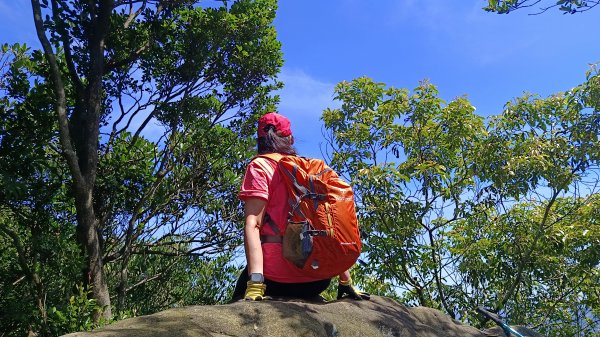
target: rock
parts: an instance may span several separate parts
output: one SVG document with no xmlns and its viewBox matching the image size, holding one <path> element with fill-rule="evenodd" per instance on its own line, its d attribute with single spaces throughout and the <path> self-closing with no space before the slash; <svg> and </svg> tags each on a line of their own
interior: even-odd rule
<svg viewBox="0 0 600 337">
<path fill-rule="evenodd" d="M 524 326 L 511 326 L 513 329 L 525 336 L 530 337 L 544 337 L 544 336 Z M 494 327 L 494 328 L 483 330 L 484 335 L 487 337 L 506 337 L 506 335 L 500 327 Z"/>
<path fill-rule="evenodd" d="M 70 337 L 165 337 L 170 336 L 201 337 L 249 336 L 289 337 L 304 336 L 317 337 L 356 337 L 371 336 L 396 337 L 487 337 L 482 331 L 454 320 L 437 310 L 422 307 L 408 308 L 388 298 L 373 296 L 370 301 L 355 301 L 347 299 L 325 303 L 314 303 L 292 300 L 267 300 L 259 302 L 242 301 L 224 305 L 194 306 L 169 309 L 155 314 L 123 320 L 90 332 L 81 332 L 64 335 Z"/>
</svg>

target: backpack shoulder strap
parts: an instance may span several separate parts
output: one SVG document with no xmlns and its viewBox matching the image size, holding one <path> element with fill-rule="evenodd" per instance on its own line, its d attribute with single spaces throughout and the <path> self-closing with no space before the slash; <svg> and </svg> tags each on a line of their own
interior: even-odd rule
<svg viewBox="0 0 600 337">
<path fill-rule="evenodd" d="M 280 238 L 282 237 L 282 233 L 280 231 L 278 227 L 275 223 L 271 218 L 268 213 L 265 213 L 265 215 L 263 219 L 263 222 L 267 223 L 271 228 L 276 235 L 274 236 Z M 265 154 L 261 154 L 254 157 L 253 160 L 257 158 L 266 158 L 274 161 L 278 163 L 285 156 L 279 153 L 267 153 Z M 263 243 L 268 241 L 263 241 L 263 239 L 261 236 L 261 240 Z"/>
<path fill-rule="evenodd" d="M 256 156 L 255 158 L 261 157 L 263 158 L 267 158 L 272 160 L 278 162 L 285 156 L 279 153 L 267 153 L 265 154 L 261 154 Z"/>
</svg>

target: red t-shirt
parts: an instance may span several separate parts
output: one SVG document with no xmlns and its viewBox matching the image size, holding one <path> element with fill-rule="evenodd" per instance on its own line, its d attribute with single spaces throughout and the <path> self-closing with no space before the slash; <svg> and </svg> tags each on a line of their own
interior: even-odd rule
<svg viewBox="0 0 600 337">
<path fill-rule="evenodd" d="M 267 201 L 266 212 L 278 227 L 281 234 L 284 233 L 289 209 L 287 202 L 287 191 L 277 166 L 276 162 L 267 158 L 257 157 L 251 161 L 247 168 L 239 195 L 239 198 L 243 201 L 250 198 L 258 198 Z M 263 272 L 266 279 L 282 283 L 297 283 L 317 281 L 318 279 L 313 278 L 303 275 L 301 270 L 285 259 L 282 254 L 282 245 L 279 243 L 262 243 L 263 259 Z M 260 231 L 260 235 L 274 235 L 276 234 L 268 223 L 263 221 Z"/>
</svg>

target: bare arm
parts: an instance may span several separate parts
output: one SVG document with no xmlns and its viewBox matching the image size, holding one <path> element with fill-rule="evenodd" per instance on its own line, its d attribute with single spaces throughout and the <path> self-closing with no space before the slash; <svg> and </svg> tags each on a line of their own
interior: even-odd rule
<svg viewBox="0 0 600 337">
<path fill-rule="evenodd" d="M 249 273 L 259 273 L 263 274 L 263 257 L 259 231 L 261 226 L 264 215 L 267 202 L 265 200 L 256 198 L 250 198 L 245 201 L 244 207 L 245 217 L 244 240 L 244 244 Z"/>
</svg>

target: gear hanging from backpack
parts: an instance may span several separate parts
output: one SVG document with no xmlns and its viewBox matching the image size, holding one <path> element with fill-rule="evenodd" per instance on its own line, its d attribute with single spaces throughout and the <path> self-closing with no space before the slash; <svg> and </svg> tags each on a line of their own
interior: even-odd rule
<svg viewBox="0 0 600 337">
<path fill-rule="evenodd" d="M 331 278 L 340 274 L 349 269 L 357 260 L 360 254 L 362 247 L 355 208 L 354 195 L 351 186 L 342 179 L 320 159 L 308 158 L 296 156 L 286 156 L 275 153 L 258 155 L 276 161 L 285 183 L 288 194 L 288 203 L 290 208 L 287 225 L 284 233 L 279 233 L 277 226 L 266 218 L 268 224 L 272 227 L 274 231 L 282 236 L 283 252 L 285 258 L 303 271 L 306 275 L 321 279 Z"/>
</svg>

